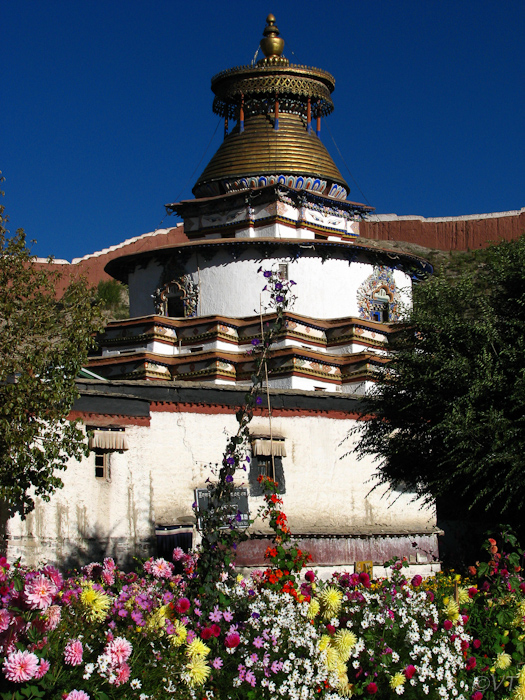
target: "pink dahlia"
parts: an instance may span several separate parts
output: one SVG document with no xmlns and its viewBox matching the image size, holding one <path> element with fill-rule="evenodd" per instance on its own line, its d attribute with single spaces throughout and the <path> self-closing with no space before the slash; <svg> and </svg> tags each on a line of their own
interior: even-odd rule
<svg viewBox="0 0 525 700">
<path fill-rule="evenodd" d="M 408 665 L 405 669 L 404 673 L 405 673 L 406 678 L 410 680 L 416 673 L 416 669 L 414 665 Z"/>
<path fill-rule="evenodd" d="M 129 680 L 130 674 L 130 668 L 127 663 L 123 662 L 116 670 L 115 668 L 116 676 L 114 682 L 115 686 L 119 686 L 125 683 Z"/>
<path fill-rule="evenodd" d="M 26 650 L 22 651 L 16 651 L 7 656 L 4 662 L 4 674 L 9 681 L 20 683 L 28 681 L 35 677 L 38 669 L 39 660 L 36 655 Z"/>
<path fill-rule="evenodd" d="M 117 637 L 107 645 L 105 652 L 110 657 L 112 666 L 117 666 L 122 664 L 130 657 L 133 648 L 131 643 L 126 639 L 122 637 Z"/>
<path fill-rule="evenodd" d="M 85 692 L 81 690 L 80 691 L 75 689 L 70 692 L 65 698 L 65 700 L 90 700 L 90 696 Z"/>
<path fill-rule="evenodd" d="M 182 548 L 178 547 L 176 547 L 173 551 L 172 557 L 174 561 L 178 562 L 179 561 L 183 558 L 185 553 L 184 552 Z"/>
<path fill-rule="evenodd" d="M 46 575 L 56 585 L 59 590 L 63 588 L 63 579 L 62 575 L 56 568 L 51 565 L 47 565 L 42 569 L 42 573 Z"/>
<path fill-rule="evenodd" d="M 169 563 L 165 559 L 159 558 L 154 561 L 151 568 L 151 572 L 155 578 L 170 578 L 173 572 L 173 564 Z"/>
<path fill-rule="evenodd" d="M 41 658 L 39 666 L 35 675 L 35 679 L 40 679 L 49 671 L 50 665 L 49 661 L 46 660 Z"/>
<path fill-rule="evenodd" d="M 66 645 L 64 652 L 64 661 L 66 665 L 76 666 L 82 664 L 83 651 L 83 647 L 81 642 L 77 639 L 71 639 Z"/>
<path fill-rule="evenodd" d="M 55 595 L 58 591 L 57 586 L 48 578 L 44 575 L 40 574 L 26 584 L 24 593 L 27 601 L 30 605 L 32 609 L 46 610 L 51 604 Z"/>
<path fill-rule="evenodd" d="M 45 626 L 46 630 L 51 631 L 55 629 L 60 621 L 61 617 L 61 608 L 57 605 L 52 605 L 47 609 Z"/>
<path fill-rule="evenodd" d="M 8 628 L 10 623 L 11 617 L 10 613 L 5 609 L 1 609 L 0 612 L 0 632 L 4 632 Z"/>
</svg>

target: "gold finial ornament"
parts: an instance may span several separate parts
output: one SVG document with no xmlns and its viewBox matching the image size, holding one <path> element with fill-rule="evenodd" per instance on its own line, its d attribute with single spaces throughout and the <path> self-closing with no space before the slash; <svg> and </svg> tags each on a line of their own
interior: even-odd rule
<svg viewBox="0 0 525 700">
<path fill-rule="evenodd" d="M 275 17 L 273 14 L 269 14 L 266 20 L 267 24 L 263 32 L 263 38 L 260 42 L 260 46 L 265 58 L 261 62 L 273 62 L 280 59 L 283 51 L 285 42 L 279 35 L 281 34 L 275 24 Z"/>
</svg>

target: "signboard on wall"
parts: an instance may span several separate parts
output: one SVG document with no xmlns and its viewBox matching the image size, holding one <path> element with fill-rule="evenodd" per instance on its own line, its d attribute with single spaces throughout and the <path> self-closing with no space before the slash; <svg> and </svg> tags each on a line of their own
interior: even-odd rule
<svg viewBox="0 0 525 700">
<path fill-rule="evenodd" d="M 232 508 L 232 517 L 234 527 L 243 528 L 248 527 L 250 523 L 248 499 L 248 489 L 245 487 L 238 487 L 233 490 L 232 497 L 230 501 Z M 201 489 L 195 489 L 195 500 L 199 512 L 207 511 L 209 506 L 209 493 L 208 489 L 203 488 Z M 229 523 L 225 522 L 222 528 L 229 528 Z M 198 527 L 201 527 L 200 517 L 198 519 Z"/>
</svg>

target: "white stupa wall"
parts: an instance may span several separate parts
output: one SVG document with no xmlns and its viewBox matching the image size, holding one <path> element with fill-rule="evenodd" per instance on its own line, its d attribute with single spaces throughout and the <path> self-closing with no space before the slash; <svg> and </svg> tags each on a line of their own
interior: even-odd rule
<svg viewBox="0 0 525 700">
<path fill-rule="evenodd" d="M 285 254 L 261 260 L 256 251 L 245 251 L 237 260 L 233 260 L 229 252 L 225 249 L 218 251 L 210 262 L 194 252 L 184 268 L 199 288 L 198 316 L 221 315 L 231 317 L 252 316 L 268 304 L 269 294 L 262 293 L 265 281 L 261 273 L 257 273 L 258 268 L 271 269 L 281 263 L 287 263 L 289 278 L 295 281 L 294 293 L 297 297 L 292 310 L 311 318 L 329 319 L 359 315 L 357 293 L 360 286 L 373 272 L 373 266 L 366 263 L 354 262 L 350 263 L 345 259 L 327 259 L 324 263 L 314 249 L 303 251 L 300 258 L 293 261 Z M 152 295 L 161 282 L 163 268 L 158 261 L 150 261 L 146 268 L 137 268 L 129 275 L 130 305 L 130 317 L 138 317 L 156 313 Z M 403 304 L 409 305 L 411 296 L 411 281 L 408 275 L 399 270 L 394 270 L 394 278 Z"/>
</svg>

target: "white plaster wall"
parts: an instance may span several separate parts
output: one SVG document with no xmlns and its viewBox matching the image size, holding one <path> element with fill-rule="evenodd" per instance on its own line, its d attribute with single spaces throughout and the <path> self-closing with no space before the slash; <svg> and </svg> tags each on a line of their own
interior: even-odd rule
<svg viewBox="0 0 525 700">
<path fill-rule="evenodd" d="M 269 269 L 280 263 L 289 263 L 289 276 L 297 283 L 293 290 L 297 297 L 293 311 L 314 318 L 324 319 L 358 315 L 357 291 L 359 287 L 373 271 L 373 265 L 356 262 L 349 264 L 346 260 L 332 259 L 322 262 L 313 248 L 305 250 L 299 259 L 292 262 L 283 249 L 283 255 L 262 260 L 249 252 L 243 253 L 237 260 L 233 260 L 227 251 L 221 250 L 209 263 L 195 253 L 185 267 L 199 287 L 199 315 L 222 315 L 230 317 L 246 317 L 259 312 L 261 300 L 264 307 L 269 301 L 268 293 L 260 293 L 264 286 L 264 277 L 256 272 L 259 267 Z M 135 317 L 154 313 L 154 308 L 151 296 L 159 282 L 162 270 L 157 263 L 151 262 L 146 268 L 135 270 L 130 276 L 130 316 Z M 403 291 L 403 302 L 408 303 L 410 298 L 411 280 L 405 273 L 395 270 L 394 277 L 398 288 Z"/>
<path fill-rule="evenodd" d="M 21 555 L 25 563 L 34 564 L 43 561 L 62 561 L 114 556 L 121 561 L 132 555 L 149 556 L 148 547 L 154 536 L 155 525 L 187 524 L 193 517 L 194 488 L 205 487 L 207 478 L 214 478 L 210 465 L 219 463 L 229 434 L 235 432 L 237 424 L 233 414 L 213 415 L 156 411 L 151 414 L 151 427 L 127 427 L 126 432 L 129 450 L 121 454 L 111 454 L 111 481 L 95 478 L 93 454 L 80 463 L 72 461 L 63 477 L 65 486 L 52 497 L 49 503 L 38 501 L 36 510 L 25 522 L 15 517 L 8 522 L 8 552 L 10 559 Z M 435 513 L 407 495 L 386 495 L 384 486 L 370 493 L 375 466 L 369 458 L 359 461 L 349 453 L 355 438 L 344 440 L 354 422 L 317 416 L 274 417 L 272 424 L 273 433 L 285 436 L 287 455 L 283 459 L 286 487 L 284 507 L 294 534 L 350 534 L 367 529 L 375 532 L 426 531 L 435 525 Z M 251 423 L 252 433 L 268 431 L 268 419 L 256 418 Z M 263 498 L 250 498 L 251 510 L 254 515 Z M 240 471 L 238 484 L 247 483 L 247 475 Z M 258 532 L 267 530 L 263 523 L 258 522 L 253 526 Z"/>
</svg>

